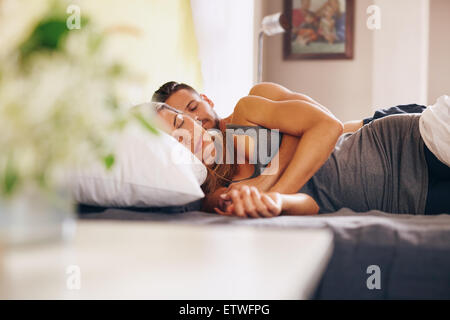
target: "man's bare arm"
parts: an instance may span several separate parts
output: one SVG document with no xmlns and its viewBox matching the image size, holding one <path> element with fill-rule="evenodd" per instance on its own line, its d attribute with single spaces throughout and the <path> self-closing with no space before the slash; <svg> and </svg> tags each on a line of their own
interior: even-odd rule
<svg viewBox="0 0 450 320">
<path fill-rule="evenodd" d="M 287 168 L 295 153 L 300 139 L 297 137 L 289 135 L 284 135 L 277 155 L 278 157 L 278 170 L 269 175 L 262 175 L 253 179 L 231 185 L 233 187 L 237 187 L 244 185 L 254 186 L 263 191 L 267 191 L 274 186 Z M 249 96 L 256 96 L 265 98 L 274 101 L 290 101 L 294 100 L 305 101 L 315 105 L 327 113 L 332 114 L 329 110 L 308 96 L 303 94 L 294 92 L 280 85 L 273 83 L 261 83 L 254 86 L 249 92 Z M 271 167 L 272 163 L 270 163 L 268 169 Z"/>
<path fill-rule="evenodd" d="M 310 97 L 304 94 L 300 93 L 294 92 L 278 84 L 266 82 L 255 85 L 250 91 L 248 95 L 263 97 L 270 100 L 275 101 L 291 101 L 296 100 L 305 101 L 315 105 L 321 109 L 334 116 L 331 111 Z"/>
<path fill-rule="evenodd" d="M 306 101 L 295 100 L 285 101 L 274 101 L 254 96 L 248 96 L 240 100 L 235 109 L 233 116 L 233 123 L 245 125 L 258 125 L 270 129 L 277 129 L 286 134 L 299 137 L 300 139 L 293 157 L 285 171 L 276 184 L 272 187 L 270 191 L 288 194 L 296 193 L 315 173 L 325 162 L 333 150 L 337 141 L 343 130 L 343 124 L 333 116 L 317 106 Z"/>
</svg>

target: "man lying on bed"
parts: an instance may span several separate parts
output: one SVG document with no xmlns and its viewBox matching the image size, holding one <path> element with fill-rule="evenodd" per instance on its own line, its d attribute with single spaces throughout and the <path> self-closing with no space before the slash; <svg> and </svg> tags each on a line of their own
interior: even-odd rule
<svg viewBox="0 0 450 320">
<path fill-rule="evenodd" d="M 339 145 L 329 157 L 342 131 L 342 125 L 329 111 L 302 94 L 296 99 L 292 96 L 281 101 L 280 96 L 272 95 L 279 100 L 266 98 L 270 93 L 264 90 L 277 85 L 264 85 L 253 89 L 253 94 L 240 100 L 237 105 L 234 113 L 227 121 L 239 126 L 259 126 L 271 129 L 278 129 L 285 134 L 282 141 L 292 138 L 293 144 L 287 144 L 284 152 L 280 149 L 279 155 L 282 163 L 287 163 L 274 175 L 264 176 L 256 174 L 257 165 L 248 164 L 209 164 L 209 175 L 204 187 L 206 195 L 205 210 L 250 217 L 275 215 L 283 212 L 289 214 L 314 214 L 318 212 L 332 212 L 344 207 L 359 211 L 379 210 L 395 213 L 438 213 L 450 211 L 448 201 L 442 199 L 448 190 L 448 167 L 436 158 L 435 154 L 446 156 L 446 145 L 433 154 L 423 143 L 419 129 L 419 116 L 394 118 L 381 121 L 349 138 L 350 135 L 341 137 Z M 168 107 L 159 108 L 159 114 L 176 130 L 181 128 L 192 131 L 200 125 L 184 113 Z M 185 105 L 178 104 L 178 108 L 196 112 L 201 101 L 192 99 L 194 94 L 184 99 Z M 250 187 L 269 178 L 273 182 L 267 189 Z M 227 187 L 233 182 L 240 181 L 247 185 L 230 191 Z M 172 91 L 165 101 L 177 105 L 176 101 L 169 102 L 174 95 Z M 244 152 L 248 161 L 251 151 L 247 147 Z M 212 120 L 205 118 L 201 119 L 203 126 Z M 259 97 L 254 94 L 259 88 L 263 91 Z M 191 150 L 195 151 L 198 144 L 193 144 Z M 426 187 L 437 186 L 427 192 Z M 217 126 L 221 127 L 221 121 L 217 120 Z M 205 131 L 200 137 L 209 135 Z M 186 88 L 178 90 L 192 91 Z"/>
</svg>

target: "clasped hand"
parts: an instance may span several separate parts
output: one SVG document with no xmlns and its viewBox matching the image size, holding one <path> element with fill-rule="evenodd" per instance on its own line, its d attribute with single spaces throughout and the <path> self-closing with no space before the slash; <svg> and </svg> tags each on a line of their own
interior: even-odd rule
<svg viewBox="0 0 450 320">
<path fill-rule="evenodd" d="M 282 212 L 282 198 L 279 193 L 273 192 L 268 193 L 259 191 L 259 189 L 253 186 L 241 185 L 238 187 L 235 186 L 229 189 L 223 194 L 220 196 L 219 207 L 214 209 L 217 213 L 226 216 L 235 216 L 243 218 L 269 218 L 279 216 Z"/>
</svg>

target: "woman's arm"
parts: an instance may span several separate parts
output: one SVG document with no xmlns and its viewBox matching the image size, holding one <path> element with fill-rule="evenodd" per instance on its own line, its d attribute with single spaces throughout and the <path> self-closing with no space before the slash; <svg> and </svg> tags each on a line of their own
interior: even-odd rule
<svg viewBox="0 0 450 320">
<path fill-rule="evenodd" d="M 352 133 L 356 132 L 364 126 L 362 125 L 364 125 L 362 120 L 356 120 L 354 121 L 346 122 L 344 125 L 344 129 L 343 133 Z"/>
<path fill-rule="evenodd" d="M 306 194 L 302 194 L 286 195 L 280 195 L 282 199 L 283 209 L 283 215 L 301 216 L 310 215 L 314 215 L 318 214 L 320 209 L 316 202 L 313 198 Z"/>
<path fill-rule="evenodd" d="M 216 212 L 222 215 L 229 216 L 235 216 L 243 218 L 269 218 L 279 216 L 280 214 L 297 216 L 314 215 L 318 214 L 319 208 L 316 202 L 309 195 L 303 194 L 288 195 L 280 194 L 275 192 L 269 193 L 260 192 L 256 187 L 243 187 L 238 190 L 233 190 L 222 196 L 228 204 L 221 208 L 215 208 Z"/>
<path fill-rule="evenodd" d="M 375 120 L 380 119 L 387 116 L 401 114 L 407 114 L 422 113 L 426 110 L 426 106 L 419 105 L 415 104 L 411 104 L 409 105 L 401 105 L 385 109 L 380 109 L 376 110 L 373 116 L 362 120 L 358 120 L 352 121 L 345 123 L 344 128 L 344 133 L 352 133 L 357 131 L 366 125 Z"/>
<path fill-rule="evenodd" d="M 274 101 L 254 96 L 249 96 L 241 99 L 237 105 L 234 112 L 232 122 L 237 124 L 248 125 L 257 125 L 272 129 L 277 129 L 284 133 L 300 138 L 292 160 L 276 184 L 272 187 L 270 191 L 286 194 L 296 194 L 301 188 L 327 160 L 334 148 L 337 141 L 343 130 L 342 123 L 333 116 L 316 105 L 306 101 Z"/>
</svg>

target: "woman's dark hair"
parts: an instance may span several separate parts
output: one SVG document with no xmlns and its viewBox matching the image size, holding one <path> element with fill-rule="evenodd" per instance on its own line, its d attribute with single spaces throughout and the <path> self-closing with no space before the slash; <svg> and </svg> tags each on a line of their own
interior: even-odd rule
<svg viewBox="0 0 450 320">
<path fill-rule="evenodd" d="M 156 91 L 155 92 L 152 97 L 152 102 L 158 102 L 165 103 L 169 97 L 177 91 L 185 89 L 195 93 L 198 94 L 198 92 L 190 86 L 186 84 L 173 81 L 169 82 L 168 82 L 163 85 Z"/>
</svg>

